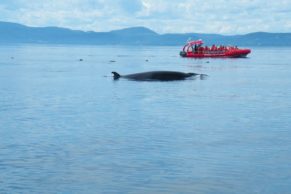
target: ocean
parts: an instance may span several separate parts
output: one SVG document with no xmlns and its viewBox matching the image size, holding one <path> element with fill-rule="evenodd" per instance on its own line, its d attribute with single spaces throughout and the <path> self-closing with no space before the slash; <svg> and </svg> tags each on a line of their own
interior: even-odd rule
<svg viewBox="0 0 291 194">
<path fill-rule="evenodd" d="M 223 194 L 242 193 L 286 194 L 291 192 L 291 48 L 287 47 L 252 47 L 252 52 L 247 58 L 219 59 L 186 59 L 179 56 L 180 47 L 138 46 L 95 46 L 73 45 L 0 45 L 0 193 L 168 193 Z M 120 75 L 153 70 L 166 70 L 201 73 L 209 75 L 206 80 L 194 79 L 181 81 L 159 82 L 146 82 L 130 81 L 125 79 L 113 80 L 110 72 L 117 71 Z"/>
</svg>

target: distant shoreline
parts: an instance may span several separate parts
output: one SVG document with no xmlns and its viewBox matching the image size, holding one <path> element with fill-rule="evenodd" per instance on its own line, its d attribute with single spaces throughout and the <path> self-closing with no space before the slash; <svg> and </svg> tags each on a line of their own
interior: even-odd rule
<svg viewBox="0 0 291 194">
<path fill-rule="evenodd" d="M 184 46 L 183 44 L 179 45 L 139 45 L 119 44 L 85 44 L 71 43 L 67 44 L 63 43 L 35 43 L 37 42 L 30 43 L 4 42 L 0 42 L 0 47 L 11 46 L 51 46 L 60 47 L 79 46 L 98 47 L 130 47 L 134 48 L 153 47 L 176 47 L 181 48 Z M 244 48 L 242 47 L 257 48 L 290 48 L 291 46 L 291 45 L 284 45 L 280 46 L 272 45 L 252 45 L 254 46 L 246 45 L 239 45 L 239 47 Z"/>
<path fill-rule="evenodd" d="M 240 47 L 260 46 L 265 47 L 291 47 L 291 33 L 278 33 L 256 32 L 243 35 L 231 35 L 209 34 L 196 33 L 176 34 L 159 34 L 145 27 L 135 27 L 107 32 L 94 32 L 92 31 L 88 32 L 56 27 L 30 27 L 16 23 L 4 22 L 0 22 L 0 44 L 50 44 L 73 45 L 103 45 L 113 46 L 117 45 L 136 46 L 183 46 L 189 38 L 196 39 L 202 39 L 206 45 L 210 45 L 214 44 L 219 45 L 236 45 Z"/>
</svg>

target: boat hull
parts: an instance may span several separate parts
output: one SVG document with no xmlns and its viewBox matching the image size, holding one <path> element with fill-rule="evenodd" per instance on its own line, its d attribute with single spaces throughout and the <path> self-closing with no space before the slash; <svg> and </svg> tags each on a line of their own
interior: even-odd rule
<svg viewBox="0 0 291 194">
<path fill-rule="evenodd" d="M 249 49 L 233 49 L 235 50 L 219 51 L 207 51 L 200 53 L 199 52 L 195 53 L 190 51 L 188 52 L 181 51 L 180 54 L 182 57 L 195 58 L 242 58 L 247 56 L 252 51 Z"/>
</svg>

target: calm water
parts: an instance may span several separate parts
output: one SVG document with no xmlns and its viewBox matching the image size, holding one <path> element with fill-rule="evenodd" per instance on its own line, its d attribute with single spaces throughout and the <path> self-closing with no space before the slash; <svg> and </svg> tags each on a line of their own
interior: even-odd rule
<svg viewBox="0 0 291 194">
<path fill-rule="evenodd" d="M 199 193 L 271 193 L 291 193 L 291 48 L 254 48 L 248 59 L 184 59 L 177 56 L 181 47 L 126 47 L 23 45 L 5 46 L 1 45 L 0 53 L 0 193 Z M 113 81 L 110 74 L 113 70 L 123 74 L 152 70 L 174 70 L 209 74 L 208 80 L 192 80 L 168 82 L 139 82 L 123 80 Z"/>
</svg>

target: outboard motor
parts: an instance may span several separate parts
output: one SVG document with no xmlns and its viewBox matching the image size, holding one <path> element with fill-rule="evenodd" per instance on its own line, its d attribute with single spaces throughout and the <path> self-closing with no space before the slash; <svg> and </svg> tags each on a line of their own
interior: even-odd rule
<svg viewBox="0 0 291 194">
<path fill-rule="evenodd" d="M 181 51 L 180 54 L 181 57 L 185 57 L 187 54 L 185 51 Z"/>
</svg>

